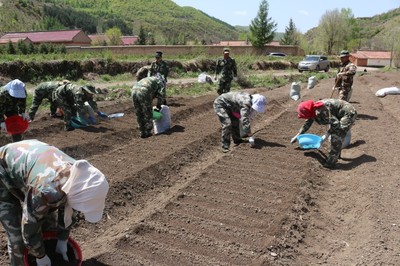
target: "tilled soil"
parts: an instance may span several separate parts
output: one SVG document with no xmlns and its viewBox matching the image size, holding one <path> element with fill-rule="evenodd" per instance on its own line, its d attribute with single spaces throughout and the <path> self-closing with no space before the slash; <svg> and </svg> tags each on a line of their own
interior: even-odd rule
<svg viewBox="0 0 400 266">
<path fill-rule="evenodd" d="M 400 105 L 398 96 L 376 97 L 374 92 L 383 87 L 400 86 L 399 72 L 370 72 L 355 77 L 354 90 L 351 102 L 357 109 L 359 116 L 352 130 L 352 142 L 344 151 L 335 170 L 324 169 L 321 164 L 330 148 L 327 141 L 320 150 L 302 150 L 290 142 L 304 121 L 297 119 L 296 108 L 299 102 L 289 99 L 290 85 L 275 89 L 251 89 L 246 91 L 265 95 L 269 101 L 266 113 L 257 115 L 251 126 L 256 137 L 256 147 L 252 148 L 246 143 L 235 146 L 225 155 L 220 150 L 220 125 L 211 105 L 217 93 L 196 97 L 168 97 L 172 120 L 172 129 L 167 133 L 141 140 L 138 135 L 133 107 L 130 100 L 100 103 L 101 110 L 109 113 L 124 112 L 126 116 L 101 122 L 95 126 L 69 132 L 63 131 L 62 120 L 48 119 L 45 111 L 37 115 L 38 119 L 31 124 L 25 139 L 35 138 L 58 147 L 76 159 L 87 159 L 107 176 L 111 184 L 104 216 L 100 223 L 90 224 L 81 219 L 70 235 L 81 245 L 84 258 L 83 265 L 358 265 L 399 265 L 400 213 L 398 166 Z M 333 80 L 324 80 L 311 90 L 306 89 L 307 84 L 302 84 L 302 100 L 330 97 Z M 0 235 L 3 254 L 0 258 L 0 265 L 7 264 L 5 232 Z M 308 133 L 323 134 L 328 128 L 314 124 Z M 1 135 L 1 146 L 10 141 L 10 137 Z"/>
</svg>

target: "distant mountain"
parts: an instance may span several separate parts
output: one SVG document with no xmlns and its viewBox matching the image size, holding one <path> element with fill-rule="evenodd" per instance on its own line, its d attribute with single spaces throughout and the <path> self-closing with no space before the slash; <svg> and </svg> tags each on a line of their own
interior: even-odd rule
<svg viewBox="0 0 400 266">
<path fill-rule="evenodd" d="M 109 28 L 116 26 L 120 28 L 124 35 L 133 34 L 138 36 L 140 27 L 144 29 L 146 33 L 153 36 L 158 44 L 179 44 L 188 41 L 194 41 L 200 43 L 208 43 L 223 40 L 237 40 L 240 32 L 234 27 L 197 9 L 190 7 L 181 7 L 170 0 L 85 0 L 82 1 L 72 0 L 0 0 L 0 33 L 8 31 L 18 31 L 41 30 L 73 28 L 81 28 L 88 34 L 104 32 Z"/>
<path fill-rule="evenodd" d="M 119 27 L 124 35 L 139 35 L 139 31 L 142 26 L 147 36 L 153 36 L 157 44 L 214 43 L 223 40 L 246 40 L 248 36 L 249 26 L 233 26 L 192 7 L 181 7 L 170 0 L 0 0 L 0 34 L 5 32 L 16 31 L 47 30 L 81 28 L 88 34 L 103 33 L 108 29 L 114 27 Z M 384 40 L 386 35 L 400 24 L 400 8 L 369 18 L 357 18 L 361 37 L 366 46 L 373 47 L 372 41 L 376 45 Z M 312 29 L 306 33 L 307 39 L 312 39 L 314 30 Z M 274 39 L 279 40 L 283 33 L 276 33 Z"/>
</svg>

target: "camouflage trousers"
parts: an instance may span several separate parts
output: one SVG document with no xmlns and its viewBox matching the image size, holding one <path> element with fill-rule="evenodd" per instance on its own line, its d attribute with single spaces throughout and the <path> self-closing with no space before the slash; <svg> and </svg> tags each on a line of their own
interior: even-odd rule
<svg viewBox="0 0 400 266">
<path fill-rule="evenodd" d="M 136 89 L 132 91 L 132 99 L 135 110 L 138 127 L 141 134 L 141 135 L 146 134 L 150 134 L 153 128 L 152 109 L 152 98 L 147 95 L 143 91 L 139 89 Z"/>
<path fill-rule="evenodd" d="M 228 80 L 220 79 L 218 82 L 218 86 L 217 93 L 220 95 L 224 93 L 230 92 L 231 86 L 231 81 L 233 80 Z"/>
<path fill-rule="evenodd" d="M 340 156 L 342 149 L 343 142 L 345 138 L 347 133 L 351 128 L 355 121 L 357 116 L 357 115 L 356 111 L 352 116 L 345 117 L 341 119 L 341 128 L 331 132 L 330 140 L 331 144 L 331 147 L 327 161 L 328 165 L 332 166 L 336 164 Z"/>
<path fill-rule="evenodd" d="M 338 99 L 343 100 L 349 102 L 350 100 L 350 99 L 352 92 L 352 87 L 340 87 L 338 90 L 338 95 L 339 93 Z"/>
<path fill-rule="evenodd" d="M 24 265 L 24 253 L 27 246 L 31 247 L 36 248 L 41 245 L 43 246 L 41 241 L 37 241 L 34 243 L 28 243 L 24 241 L 22 234 L 21 222 L 22 218 L 22 209 L 20 200 L 10 193 L 8 189 L 0 182 L 0 220 L 6 232 L 8 240 L 7 244 L 10 261 L 10 265 L 15 266 L 19 266 Z M 42 225 L 42 230 L 55 230 L 57 225 L 56 211 L 48 215 Z M 31 254 L 36 256 L 40 256 L 44 254 Z M 38 234 L 42 234 L 39 231 Z"/>
<path fill-rule="evenodd" d="M 222 129 L 221 138 L 222 148 L 229 149 L 231 141 L 231 135 L 234 142 L 235 143 L 237 143 L 241 141 L 240 132 L 240 120 L 230 114 L 229 115 L 223 106 L 215 105 L 214 110 L 218 117 L 221 123 Z"/>
<path fill-rule="evenodd" d="M 65 125 L 66 128 L 71 127 L 71 126 L 70 122 L 72 117 L 77 115 L 77 108 L 75 107 L 75 103 L 63 100 L 64 99 L 57 98 L 57 102 L 59 107 L 63 110 L 64 114 L 63 118 Z"/>
</svg>

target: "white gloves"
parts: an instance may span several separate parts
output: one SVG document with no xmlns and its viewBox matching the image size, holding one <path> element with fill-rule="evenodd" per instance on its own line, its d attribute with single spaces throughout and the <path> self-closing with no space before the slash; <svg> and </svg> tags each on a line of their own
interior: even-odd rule
<svg viewBox="0 0 400 266">
<path fill-rule="evenodd" d="M 343 73 L 339 73 L 335 76 L 338 78 L 340 78 L 345 74 Z"/>
<path fill-rule="evenodd" d="M 29 116 L 25 113 L 23 113 L 22 116 L 23 120 L 29 121 L 30 120 Z"/>
<path fill-rule="evenodd" d="M 297 138 L 300 134 L 299 133 L 297 134 L 291 139 L 290 143 L 292 143 L 292 145 L 295 141 L 296 143 Z"/>
<path fill-rule="evenodd" d="M 0 127 L 1 131 L 6 132 L 7 132 L 7 130 L 5 122 L 1 122 L 0 125 Z"/>
<path fill-rule="evenodd" d="M 322 136 L 321 145 L 327 140 L 325 139 L 328 139 L 330 135 L 331 134 L 327 133 Z"/>
<path fill-rule="evenodd" d="M 36 262 L 37 266 L 51 266 L 51 262 L 49 257 L 46 254 L 44 257 L 39 259 L 40 258 L 36 258 Z"/>
<path fill-rule="evenodd" d="M 63 259 L 68 262 L 69 260 L 67 254 L 67 240 L 58 240 L 57 243 L 56 248 L 56 252 L 62 255 Z"/>
</svg>

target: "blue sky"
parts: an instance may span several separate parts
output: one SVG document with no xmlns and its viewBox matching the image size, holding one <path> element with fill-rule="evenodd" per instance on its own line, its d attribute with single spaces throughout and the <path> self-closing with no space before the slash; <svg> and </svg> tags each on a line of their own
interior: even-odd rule
<svg viewBox="0 0 400 266">
<path fill-rule="evenodd" d="M 351 9 L 355 17 L 371 17 L 388 11 L 400 7 L 400 0 L 307 0 L 268 0 L 269 6 L 269 17 L 277 23 L 277 32 L 284 32 L 289 22 L 290 18 L 292 18 L 298 30 L 304 33 L 314 27 L 318 26 L 321 17 L 328 11 L 336 9 L 347 8 Z M 219 19 L 231 25 L 248 26 L 257 15 L 261 0 L 173 0 L 178 6 L 191 6 L 204 12 L 211 16 Z"/>
</svg>

